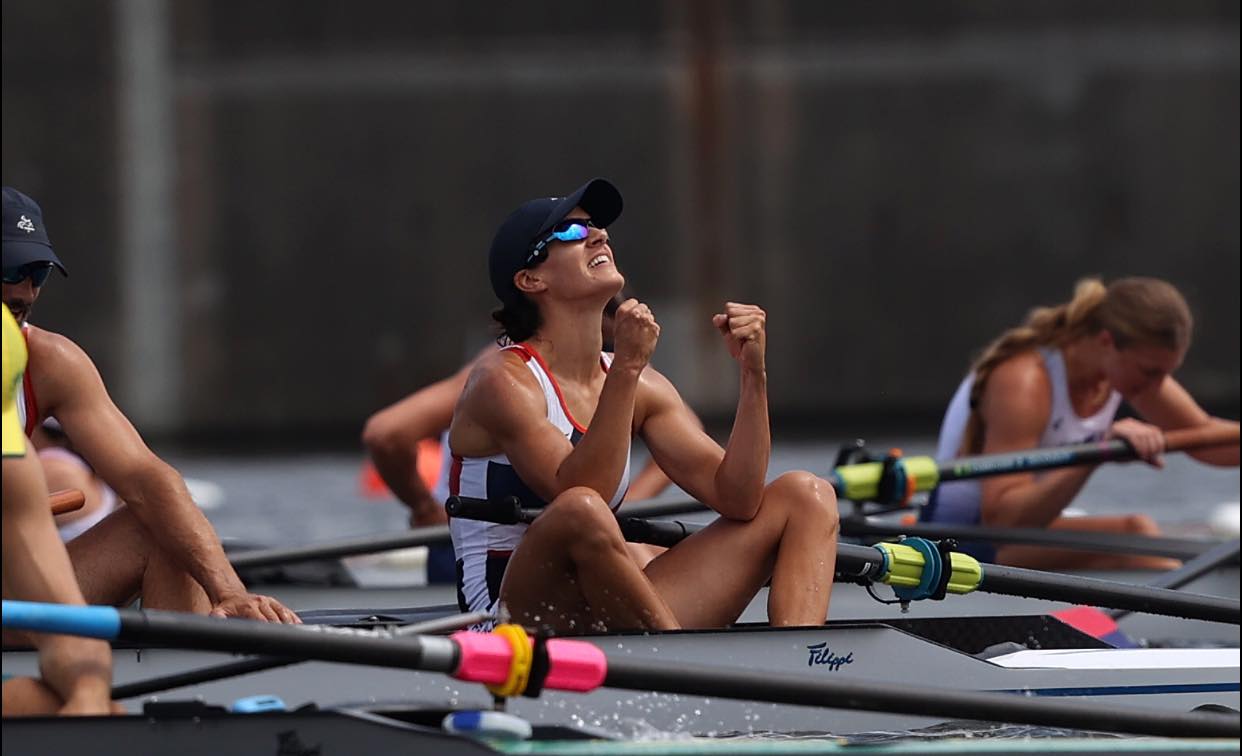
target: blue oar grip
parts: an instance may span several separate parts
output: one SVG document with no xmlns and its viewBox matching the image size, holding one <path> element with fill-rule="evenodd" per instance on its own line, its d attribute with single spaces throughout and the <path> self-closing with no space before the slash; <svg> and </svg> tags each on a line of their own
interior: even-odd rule
<svg viewBox="0 0 1242 756">
<path fill-rule="evenodd" d="M 68 605 L 4 600 L 2 608 L 4 628 L 90 637 L 108 640 L 116 639 L 120 633 L 121 617 L 114 607 Z"/>
</svg>

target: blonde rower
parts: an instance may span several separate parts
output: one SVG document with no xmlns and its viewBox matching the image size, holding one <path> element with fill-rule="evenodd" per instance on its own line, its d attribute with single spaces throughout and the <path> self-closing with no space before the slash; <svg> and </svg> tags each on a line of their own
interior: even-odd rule
<svg viewBox="0 0 1242 756">
<path fill-rule="evenodd" d="M 1095 278 L 1080 281 L 1070 302 L 1034 309 L 1023 324 L 1002 334 L 984 350 L 960 385 L 949 406 L 940 433 L 938 457 L 945 460 L 963 454 L 992 453 L 1116 438 L 1128 440 L 1143 461 L 1161 467 L 1165 431 L 1224 422 L 1236 428 L 1238 423 L 1210 417 L 1171 375 L 1182 363 L 1190 346 L 1193 322 L 1187 303 L 1174 286 L 1160 279 L 1122 278 L 1106 286 Z M 1042 527 L 1154 535 L 1159 532 L 1154 520 L 1144 515 L 1064 517 L 1062 513 L 1087 481 L 1094 467 L 1072 467 L 1040 474 L 1031 473 L 943 484 L 932 496 L 922 518 L 932 521 L 1010 527 Z M 992 547 L 976 543 L 970 547 L 983 560 L 1037 568 L 1076 567 L 1088 568 L 1169 567 L 1169 560 L 1123 555 L 1102 555 L 1025 546 Z M 1235 446 L 1191 452 L 1192 456 L 1210 465 L 1238 466 L 1240 450 Z M 1145 419 L 1114 419 L 1123 400 Z"/>
</svg>

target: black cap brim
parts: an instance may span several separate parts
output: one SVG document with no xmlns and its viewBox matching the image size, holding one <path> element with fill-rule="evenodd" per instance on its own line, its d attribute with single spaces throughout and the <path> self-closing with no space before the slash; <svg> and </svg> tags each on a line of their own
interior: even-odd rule
<svg viewBox="0 0 1242 756">
<path fill-rule="evenodd" d="M 545 220 L 539 232 L 540 236 L 544 235 L 563 219 L 576 207 L 580 207 L 587 212 L 596 226 L 603 229 L 609 226 L 621 215 L 623 207 L 622 197 L 618 189 L 608 180 L 595 177 L 556 203 Z"/>
<path fill-rule="evenodd" d="M 67 271 L 50 246 L 37 241 L 5 240 L 3 244 L 3 262 L 6 267 L 15 267 L 33 263 L 50 262 L 67 278 Z"/>
</svg>

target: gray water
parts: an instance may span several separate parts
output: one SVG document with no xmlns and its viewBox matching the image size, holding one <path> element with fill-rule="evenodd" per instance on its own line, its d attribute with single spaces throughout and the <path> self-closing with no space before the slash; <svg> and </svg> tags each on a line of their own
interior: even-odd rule
<svg viewBox="0 0 1242 756">
<path fill-rule="evenodd" d="M 273 545 L 305 544 L 342 537 L 395 532 L 406 528 L 406 510 L 391 498 L 374 499 L 364 496 L 359 476 L 365 455 L 357 453 L 267 455 L 248 458 L 206 455 L 172 456 L 167 459 L 187 477 L 213 482 L 223 494 L 218 505 L 205 511 L 222 537 Z M 1204 466 L 1183 454 L 1168 455 L 1165 469 L 1158 470 L 1141 463 L 1107 464 L 1098 468 L 1072 506 L 1090 514 L 1147 513 L 1173 533 L 1203 534 L 1203 523 L 1221 503 L 1239 500 L 1239 469 Z M 823 475 L 830 471 L 840 442 L 777 443 L 769 468 L 769 478 L 794 469 L 805 469 Z M 908 456 L 933 452 L 932 439 L 869 438 L 869 446 L 880 451 L 900 445 Z"/>
</svg>

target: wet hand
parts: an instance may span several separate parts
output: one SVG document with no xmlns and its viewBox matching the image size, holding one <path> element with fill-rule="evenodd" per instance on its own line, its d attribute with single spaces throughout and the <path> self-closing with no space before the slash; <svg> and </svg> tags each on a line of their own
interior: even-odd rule
<svg viewBox="0 0 1242 756">
<path fill-rule="evenodd" d="M 1130 418 L 1126 418 L 1118 421 L 1113 424 L 1108 434 L 1109 438 L 1119 438 L 1128 442 L 1140 459 L 1157 468 L 1163 468 L 1164 464 L 1163 454 L 1165 450 L 1165 438 L 1164 433 L 1159 427 Z"/>
<path fill-rule="evenodd" d="M 275 599 L 267 596 L 246 593 L 227 597 L 216 603 L 210 612 L 210 616 L 225 618 L 240 618 L 291 624 L 302 624 L 297 615 Z"/>
<path fill-rule="evenodd" d="M 713 315 L 712 323 L 721 333 L 731 356 L 740 362 L 744 368 L 755 370 L 763 370 L 766 347 L 766 313 L 760 306 L 728 302 L 724 308 L 724 312 Z"/>
<path fill-rule="evenodd" d="M 648 364 L 657 343 L 660 332 L 660 327 L 648 306 L 635 299 L 629 299 L 620 305 L 615 315 L 614 334 L 614 365 L 631 367 L 640 370 Z"/>
</svg>

